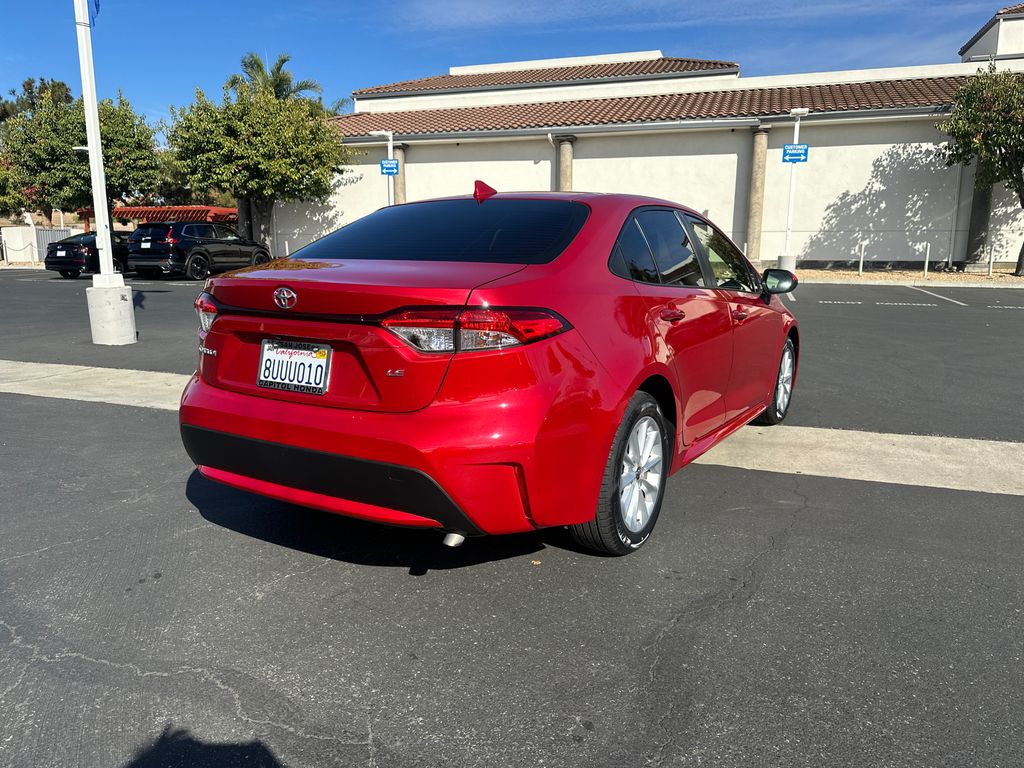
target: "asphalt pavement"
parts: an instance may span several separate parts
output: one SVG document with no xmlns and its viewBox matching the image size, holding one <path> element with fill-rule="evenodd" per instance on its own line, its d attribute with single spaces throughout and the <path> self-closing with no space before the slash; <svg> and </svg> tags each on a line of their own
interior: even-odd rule
<svg viewBox="0 0 1024 768">
<path fill-rule="evenodd" d="M 0 765 L 105 766 L 1017 766 L 1024 751 L 1023 500 L 1018 496 L 794 474 L 781 456 L 774 472 L 695 464 L 673 477 L 656 534 L 638 554 L 613 560 L 575 550 L 561 531 L 469 541 L 457 551 L 439 547 L 438 535 L 377 526 L 251 496 L 199 478 L 181 448 L 172 411 L 2 393 L 0 408 Z M 807 286 L 794 294 L 802 335 L 801 368 L 789 425 L 1022 442 L 1024 291 L 936 288 L 942 299 L 904 287 Z M 189 373 L 195 360 L 194 285 L 162 280 L 141 286 L 137 346 L 107 349 L 90 346 L 83 282 L 0 271 L 0 359 Z"/>
</svg>

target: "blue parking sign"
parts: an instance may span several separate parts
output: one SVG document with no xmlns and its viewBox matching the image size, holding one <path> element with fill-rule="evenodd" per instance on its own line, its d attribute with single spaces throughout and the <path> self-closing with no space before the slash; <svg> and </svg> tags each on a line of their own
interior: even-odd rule
<svg viewBox="0 0 1024 768">
<path fill-rule="evenodd" d="M 783 147 L 783 154 L 782 159 L 784 163 L 793 163 L 808 162 L 809 148 L 809 144 L 785 144 Z"/>
<path fill-rule="evenodd" d="M 396 159 L 385 159 L 380 161 L 380 171 L 381 175 L 391 176 L 392 175 L 398 175 L 399 171 L 399 161 Z"/>
</svg>

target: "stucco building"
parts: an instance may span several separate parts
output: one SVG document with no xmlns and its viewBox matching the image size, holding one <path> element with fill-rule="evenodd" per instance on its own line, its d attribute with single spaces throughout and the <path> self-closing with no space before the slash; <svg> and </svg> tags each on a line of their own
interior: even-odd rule
<svg viewBox="0 0 1024 768">
<path fill-rule="evenodd" d="M 274 214 L 275 251 L 282 255 L 387 203 L 387 182 L 377 165 L 386 155 L 386 140 L 372 132 L 393 131 L 401 172 L 395 180 L 396 202 L 469 193 L 476 178 L 502 191 L 563 190 L 632 192 L 675 200 L 704 211 L 756 260 L 771 264 L 784 250 L 791 172 L 797 175 L 790 250 L 804 263 L 855 260 L 863 246 L 866 260 L 888 262 L 959 261 L 987 260 L 990 246 L 997 261 L 1014 260 L 1024 234 L 1024 220 L 1014 197 L 999 186 L 990 194 L 975 192 L 972 169 L 947 168 L 934 152 L 944 138 L 935 125 L 948 113 L 954 92 L 989 60 L 999 67 L 1024 71 L 1024 3 L 999 10 L 960 50 L 960 63 L 742 78 L 739 63 L 666 57 L 659 51 L 455 67 L 446 74 L 356 90 L 354 113 L 336 118 L 339 129 L 358 155 L 327 205 L 277 205 Z M 801 141 L 810 144 L 809 163 L 782 163 L 782 147 L 793 140 L 793 109 L 809 109 L 801 124 Z"/>
</svg>

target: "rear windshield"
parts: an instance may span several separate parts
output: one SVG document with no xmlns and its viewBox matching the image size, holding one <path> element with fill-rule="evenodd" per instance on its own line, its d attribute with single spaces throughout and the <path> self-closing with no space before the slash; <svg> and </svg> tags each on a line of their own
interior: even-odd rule
<svg viewBox="0 0 1024 768">
<path fill-rule="evenodd" d="M 315 260 L 348 259 L 441 261 L 535 264 L 550 262 L 562 252 L 579 232 L 587 218 L 590 209 L 579 203 L 560 200 L 494 199 L 478 203 L 474 199 L 426 202 L 385 208 L 356 221 L 295 252 L 292 257 Z"/>
<path fill-rule="evenodd" d="M 141 224 L 130 236 L 130 240 L 138 240 L 146 238 L 159 239 L 164 239 L 170 228 L 168 224 Z"/>
</svg>

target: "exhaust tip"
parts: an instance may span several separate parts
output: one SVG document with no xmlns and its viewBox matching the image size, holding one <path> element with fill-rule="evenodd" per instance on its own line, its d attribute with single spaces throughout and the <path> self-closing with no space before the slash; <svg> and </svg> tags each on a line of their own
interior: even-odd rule
<svg viewBox="0 0 1024 768">
<path fill-rule="evenodd" d="M 447 533 L 443 540 L 443 544 L 448 547 L 453 548 L 461 546 L 465 540 L 465 536 L 458 533 Z"/>
</svg>

